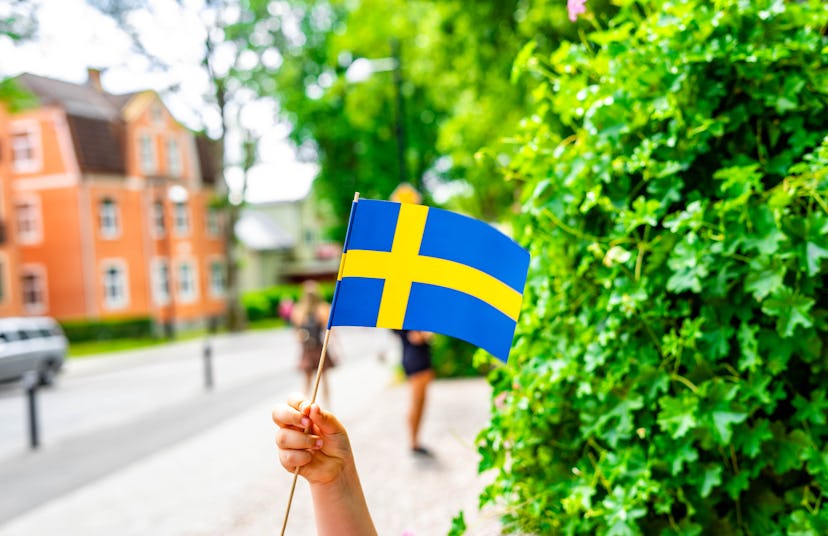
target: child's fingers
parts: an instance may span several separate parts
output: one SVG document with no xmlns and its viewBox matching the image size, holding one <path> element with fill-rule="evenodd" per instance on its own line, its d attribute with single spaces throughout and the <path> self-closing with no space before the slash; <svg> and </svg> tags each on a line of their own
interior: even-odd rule
<svg viewBox="0 0 828 536">
<path fill-rule="evenodd" d="M 287 401 L 288 405 L 301 412 L 303 408 L 303 403 L 309 403 L 307 396 L 305 394 L 297 392 L 292 392 L 288 397 Z"/>
<path fill-rule="evenodd" d="M 305 450 L 279 450 L 279 459 L 281 464 L 289 471 L 294 471 L 296 467 L 302 467 L 310 463 L 312 459 L 312 454 Z"/>
<path fill-rule="evenodd" d="M 322 447 L 322 439 L 318 436 L 306 434 L 300 431 L 290 428 L 280 428 L 276 433 L 276 443 L 279 448 L 283 450 L 295 450 L 318 449 Z"/>
<path fill-rule="evenodd" d="M 272 419 L 280 428 L 291 427 L 298 429 L 305 429 L 310 425 L 311 421 L 296 408 L 287 404 L 279 404 L 272 410 Z"/>
</svg>

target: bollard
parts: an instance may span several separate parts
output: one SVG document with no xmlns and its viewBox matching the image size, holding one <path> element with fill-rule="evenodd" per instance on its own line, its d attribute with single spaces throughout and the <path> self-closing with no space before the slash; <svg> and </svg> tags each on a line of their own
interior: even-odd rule
<svg viewBox="0 0 828 536">
<path fill-rule="evenodd" d="M 30 370 L 25 373 L 22 379 L 23 386 L 27 394 L 27 399 L 30 445 L 31 449 L 37 449 L 39 445 L 39 441 L 37 407 L 36 397 L 39 383 L 39 378 L 36 371 Z"/>
<path fill-rule="evenodd" d="M 212 354 L 212 346 L 209 337 L 205 339 L 203 348 L 204 370 L 204 381 L 206 390 L 212 390 L 213 386 Z"/>
</svg>

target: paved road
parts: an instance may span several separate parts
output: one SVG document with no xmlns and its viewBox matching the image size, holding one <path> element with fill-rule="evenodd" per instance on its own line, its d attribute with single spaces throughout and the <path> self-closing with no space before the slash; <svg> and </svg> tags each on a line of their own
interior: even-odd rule
<svg viewBox="0 0 828 536">
<path fill-rule="evenodd" d="M 37 452 L 28 451 L 24 402 L 19 388 L 6 386 L 0 393 L 0 481 L 15 494 L 5 494 L 0 504 L 0 524 L 5 521 L 206 430 L 256 404 L 301 388 L 302 380 L 295 369 L 296 344 L 289 329 L 220 336 L 212 339 L 215 387 L 210 393 L 204 390 L 202 360 L 203 341 L 194 341 L 110 356 L 72 360 L 56 388 L 41 391 L 40 401 L 42 446 Z M 386 351 L 390 340 L 377 330 L 344 329 L 339 334 L 341 348 L 347 348 L 342 368 L 358 366 L 361 361 L 374 360 L 380 351 Z"/>
</svg>

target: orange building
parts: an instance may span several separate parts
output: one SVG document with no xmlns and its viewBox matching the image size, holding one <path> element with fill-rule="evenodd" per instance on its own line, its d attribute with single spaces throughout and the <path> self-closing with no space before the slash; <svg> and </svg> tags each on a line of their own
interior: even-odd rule
<svg viewBox="0 0 828 536">
<path fill-rule="evenodd" d="M 209 207 L 216 194 L 217 174 L 215 143 L 191 133 L 174 119 L 153 90 L 121 95 L 106 93 L 100 85 L 100 72 L 90 69 L 87 84 L 79 85 L 28 74 L 17 77 L 18 83 L 36 96 L 39 106 L 0 117 L 0 180 L 2 184 L 0 212 L 6 225 L 6 240 L 0 244 L 0 260 L 4 267 L 0 314 L 47 315 L 63 320 L 151 317 L 160 325 L 195 325 L 224 314 L 225 250 L 219 211 Z"/>
</svg>

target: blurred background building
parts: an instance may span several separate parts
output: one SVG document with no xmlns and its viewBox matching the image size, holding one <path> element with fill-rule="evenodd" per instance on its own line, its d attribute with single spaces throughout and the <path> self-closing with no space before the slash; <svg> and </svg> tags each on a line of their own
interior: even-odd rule
<svg viewBox="0 0 828 536">
<path fill-rule="evenodd" d="M 337 274 L 342 249 L 341 245 L 325 240 L 323 232 L 326 226 L 325 218 L 318 213 L 313 197 L 309 196 L 296 200 L 251 204 L 243 210 L 234 230 L 239 242 L 240 290 L 253 290 L 286 283 L 297 283 L 307 279 L 334 280 Z"/>
<path fill-rule="evenodd" d="M 196 324 L 223 314 L 225 307 L 226 258 L 221 213 L 214 205 L 218 186 L 217 148 L 213 142 L 186 129 L 172 116 L 154 90 L 115 95 L 102 89 L 99 71 L 90 68 L 86 84 L 75 84 L 29 74 L 20 75 L 16 82 L 35 96 L 36 105 L 16 112 L 0 111 L 0 315 L 47 315 L 64 320 L 148 317 L 165 326 Z"/>
</svg>

